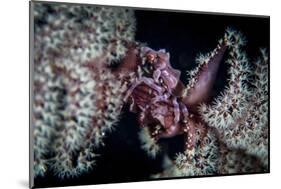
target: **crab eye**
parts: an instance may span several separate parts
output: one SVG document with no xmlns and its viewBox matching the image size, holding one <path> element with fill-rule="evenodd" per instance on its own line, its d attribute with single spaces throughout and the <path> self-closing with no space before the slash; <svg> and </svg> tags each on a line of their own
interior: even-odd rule
<svg viewBox="0 0 281 189">
<path fill-rule="evenodd" d="M 156 57 L 152 54 L 148 54 L 147 57 L 149 63 L 153 63 L 153 62 L 155 58 Z"/>
</svg>

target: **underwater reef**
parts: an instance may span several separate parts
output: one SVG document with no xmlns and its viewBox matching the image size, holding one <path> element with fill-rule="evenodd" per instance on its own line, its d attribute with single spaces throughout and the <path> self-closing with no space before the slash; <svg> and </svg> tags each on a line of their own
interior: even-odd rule
<svg viewBox="0 0 281 189">
<path fill-rule="evenodd" d="M 137 25 L 133 9 L 85 5 L 71 5 L 34 3 L 34 56 L 32 93 L 33 99 L 31 127 L 33 131 L 34 173 L 36 177 L 43 177 L 48 173 L 62 179 L 77 177 L 86 173 L 95 172 L 99 156 L 98 149 L 107 147 L 105 138 L 118 130 L 118 122 L 124 115 L 125 109 L 136 116 L 139 129 L 138 138 L 143 154 L 152 159 L 162 156 L 162 171 L 151 174 L 152 178 L 216 175 L 269 172 L 268 157 L 269 104 L 268 78 L 269 66 L 268 49 L 261 49 L 258 58 L 249 58 L 244 48 L 247 44 L 245 35 L 234 29 L 228 27 L 215 46 L 205 54 L 200 53 L 196 58 L 197 67 L 186 73 L 173 67 L 170 58 L 171 54 L 164 48 L 152 49 L 147 45 L 148 41 L 135 41 Z M 159 142 L 162 139 L 171 138 L 182 135 L 183 150 L 172 157 L 168 156 Z M 217 78 L 218 70 L 222 64 L 228 65 L 226 85 L 219 95 L 212 97 L 211 92 Z M 189 82 L 181 81 L 182 76 Z"/>
</svg>

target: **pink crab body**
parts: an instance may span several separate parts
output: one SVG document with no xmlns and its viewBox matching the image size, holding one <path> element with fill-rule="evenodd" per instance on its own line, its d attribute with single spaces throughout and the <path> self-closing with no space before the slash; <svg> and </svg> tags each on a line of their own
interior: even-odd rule
<svg viewBox="0 0 281 189">
<path fill-rule="evenodd" d="M 140 57 L 138 57 L 137 51 L 130 51 L 130 52 L 127 58 L 129 60 L 134 59 L 134 66 L 130 65 L 125 59 L 124 67 L 118 69 L 129 70 L 134 69 L 134 72 L 140 72 L 130 84 L 125 96 L 125 102 L 130 102 L 130 111 L 137 112 L 139 117 L 139 122 L 141 126 L 148 126 L 151 132 L 151 136 L 156 139 L 171 137 L 181 134 L 185 134 L 185 148 L 188 150 L 192 150 L 195 145 L 195 139 L 197 123 L 196 114 L 196 106 L 200 103 L 206 101 L 210 90 L 214 82 L 219 65 L 225 50 L 225 47 L 219 47 L 216 54 L 212 57 L 208 63 L 203 66 L 201 71 L 198 74 L 196 83 L 187 95 L 182 96 L 184 88 L 182 82 L 179 80 L 181 72 L 173 68 L 170 63 L 170 55 L 164 50 L 155 51 L 147 47 L 140 48 Z"/>
<path fill-rule="evenodd" d="M 171 67 L 169 59 L 170 59 L 170 54 L 168 53 L 163 49 L 162 49 L 158 51 L 157 52 L 147 47 L 143 48 L 143 54 L 145 54 L 145 59 L 146 59 L 148 63 L 152 64 L 154 70 L 153 74 L 153 78 L 156 83 L 160 83 L 162 85 L 167 89 L 169 93 L 177 86 L 181 72 L 178 70 L 174 69 Z"/>
</svg>

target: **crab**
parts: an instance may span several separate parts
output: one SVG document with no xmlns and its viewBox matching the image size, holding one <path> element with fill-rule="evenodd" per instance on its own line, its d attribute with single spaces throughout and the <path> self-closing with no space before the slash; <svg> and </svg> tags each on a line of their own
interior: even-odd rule
<svg viewBox="0 0 281 189">
<path fill-rule="evenodd" d="M 169 138 L 178 135 L 184 134 L 185 138 L 185 148 L 191 155 L 195 145 L 196 129 L 205 129 L 199 127 L 198 120 L 196 109 L 196 106 L 208 99 L 208 93 L 214 82 L 219 64 L 226 48 L 224 44 L 219 44 L 210 58 L 208 62 L 200 66 L 200 71 L 197 75 L 195 84 L 187 93 L 184 85 L 180 80 L 180 71 L 173 68 L 170 63 L 170 53 L 163 49 L 156 51 L 148 47 L 141 47 L 133 52 L 129 57 L 130 61 L 132 59 L 131 55 L 136 63 L 134 67 L 136 75 L 135 79 L 130 83 L 124 99 L 125 103 L 130 104 L 130 111 L 138 114 L 139 124 L 143 127 L 148 126 L 152 137 L 157 141 L 161 138 Z M 126 63 L 122 66 L 126 67 Z"/>
<path fill-rule="evenodd" d="M 154 104 L 158 102 L 168 102 L 171 97 L 174 108 L 174 124 L 176 125 L 180 118 L 180 107 L 176 97 L 173 95 L 173 91 L 177 85 L 180 75 L 180 71 L 172 68 L 169 61 L 170 55 L 164 49 L 158 50 L 160 51 L 155 51 L 147 47 L 141 49 L 143 56 L 142 67 L 140 67 L 141 72 L 140 75 L 129 89 L 125 97 L 125 102 L 132 93 L 136 87 L 143 83 L 147 85 L 158 93 L 153 99 L 152 98 L 150 103 L 143 107 L 144 106 L 138 106 L 142 111 L 142 118 L 143 114 L 150 105 L 149 104 Z M 158 113 L 153 113 L 154 117 L 158 117 L 159 121 L 164 124 L 163 118 L 160 118 Z M 183 104 L 184 111 L 188 112 L 186 108 Z M 134 103 L 133 101 L 132 106 L 133 108 Z M 131 100 L 134 101 L 134 99 Z"/>
</svg>

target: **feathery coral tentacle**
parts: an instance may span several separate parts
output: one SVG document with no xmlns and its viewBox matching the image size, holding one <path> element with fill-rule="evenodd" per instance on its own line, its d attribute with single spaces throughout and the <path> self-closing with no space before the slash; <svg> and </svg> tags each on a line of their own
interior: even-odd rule
<svg viewBox="0 0 281 189">
<path fill-rule="evenodd" d="M 151 136 L 150 132 L 148 127 L 143 127 L 139 133 L 139 138 L 141 143 L 141 147 L 151 158 L 155 158 L 156 156 L 159 152 L 161 150 L 159 144 L 158 146 L 157 142 L 154 137 Z"/>
</svg>

